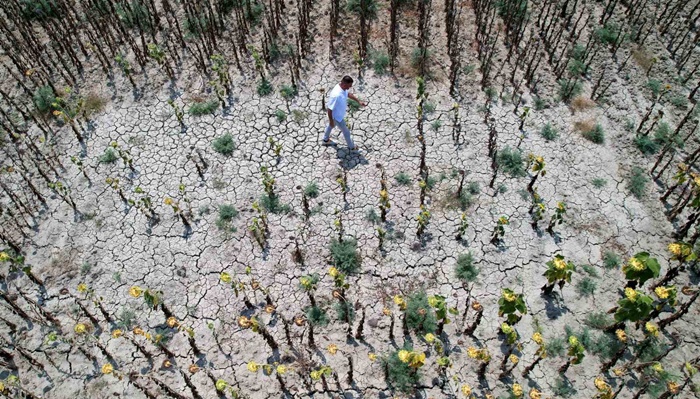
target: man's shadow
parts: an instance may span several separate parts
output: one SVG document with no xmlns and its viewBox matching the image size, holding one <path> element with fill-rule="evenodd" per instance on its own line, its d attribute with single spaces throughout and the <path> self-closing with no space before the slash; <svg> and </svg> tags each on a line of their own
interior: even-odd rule
<svg viewBox="0 0 700 399">
<path fill-rule="evenodd" d="M 350 170 L 360 165 L 367 165 L 368 162 L 364 155 L 358 150 L 352 151 L 345 147 L 335 147 L 336 151 L 336 156 L 339 161 L 339 166 L 344 170 Z"/>
</svg>

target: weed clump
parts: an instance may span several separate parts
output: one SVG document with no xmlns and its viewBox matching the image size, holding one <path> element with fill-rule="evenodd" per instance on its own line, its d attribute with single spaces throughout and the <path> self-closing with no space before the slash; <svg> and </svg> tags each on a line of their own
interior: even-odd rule
<svg viewBox="0 0 700 399">
<path fill-rule="evenodd" d="M 615 338 L 610 334 L 602 334 L 592 341 L 590 347 L 587 349 L 592 353 L 597 355 L 603 359 L 609 359 L 613 357 L 616 352 L 622 348 L 622 344 L 619 340 Z"/>
<path fill-rule="evenodd" d="M 232 135 L 229 133 L 227 133 L 222 136 L 216 139 L 212 142 L 212 146 L 216 152 L 226 156 L 231 155 L 236 148 Z"/>
<path fill-rule="evenodd" d="M 415 69 L 419 69 L 422 65 L 426 65 L 428 63 L 431 56 L 431 52 L 426 48 L 415 47 L 411 54 L 411 66 Z"/>
<path fill-rule="evenodd" d="M 604 130 L 600 124 L 596 124 L 592 129 L 583 131 L 582 133 L 583 137 L 592 142 L 598 144 L 603 144 L 605 140 Z"/>
<path fill-rule="evenodd" d="M 348 98 L 347 104 L 348 106 L 348 110 L 351 114 L 359 110 L 361 106 L 360 107 L 360 103 L 352 99 Z"/>
<path fill-rule="evenodd" d="M 622 36 L 619 33 L 619 27 L 614 23 L 606 23 L 604 26 L 596 30 L 595 33 L 596 38 L 601 42 L 606 45 L 614 45 L 618 39 L 618 36 Z"/>
<path fill-rule="evenodd" d="M 119 158 L 116 152 L 112 147 L 108 147 L 103 154 L 99 158 L 99 163 L 104 164 L 109 164 L 113 163 Z"/>
<path fill-rule="evenodd" d="M 555 382 L 555 386 L 553 392 L 557 397 L 561 397 L 566 398 L 573 396 L 578 392 L 573 386 L 569 380 L 564 377 L 559 377 Z"/>
<path fill-rule="evenodd" d="M 376 51 L 371 54 L 371 59 L 374 72 L 378 75 L 382 75 L 386 73 L 388 67 L 390 62 L 388 55 L 384 52 Z"/>
<path fill-rule="evenodd" d="M 353 304 L 349 302 L 344 301 L 334 303 L 334 309 L 339 320 L 347 321 L 351 323 L 355 320 L 355 310 Z"/>
<path fill-rule="evenodd" d="M 591 312 L 586 317 L 585 324 L 592 328 L 600 330 L 604 329 L 609 326 L 613 324 L 613 319 L 607 313 L 603 312 Z"/>
<path fill-rule="evenodd" d="M 95 114 L 103 110 L 107 103 L 107 99 L 99 95 L 94 93 L 89 93 L 84 99 L 82 110 L 83 115 L 88 116 Z"/>
<path fill-rule="evenodd" d="M 412 180 L 411 179 L 409 175 L 402 171 L 401 171 L 394 177 L 396 181 L 399 185 L 406 186 L 410 185 Z"/>
<path fill-rule="evenodd" d="M 275 117 L 278 123 L 282 123 L 283 122 L 287 119 L 287 114 L 282 110 L 278 109 L 276 110 L 275 111 Z"/>
<path fill-rule="evenodd" d="M 314 182 L 310 182 L 304 189 L 304 195 L 309 198 L 313 199 L 318 197 L 319 195 L 319 189 L 316 183 Z"/>
<path fill-rule="evenodd" d="M 278 196 L 272 196 L 272 197 L 267 194 L 263 194 L 260 198 L 260 204 L 268 211 L 275 214 L 279 214 L 288 213 L 292 208 L 287 204 L 282 204 Z"/>
<path fill-rule="evenodd" d="M 610 270 L 619 268 L 621 263 L 621 260 L 619 256 L 613 252 L 609 251 L 606 251 L 603 257 L 603 262 L 605 269 Z"/>
<path fill-rule="evenodd" d="M 583 96 L 584 95 L 577 95 L 571 102 L 571 106 L 574 110 L 579 111 L 585 110 L 591 108 L 595 106 L 595 102 L 588 98 Z"/>
<path fill-rule="evenodd" d="M 559 86 L 558 93 L 561 101 L 568 102 L 572 99 L 579 96 L 583 90 L 583 86 L 581 82 L 575 79 L 561 79 L 557 82 Z"/>
<path fill-rule="evenodd" d="M 565 351 L 565 344 L 563 338 L 554 338 L 546 342 L 546 352 L 552 356 L 562 356 Z"/>
<path fill-rule="evenodd" d="M 280 89 L 280 94 L 284 99 L 288 101 L 294 98 L 298 93 L 297 89 L 293 86 L 283 85 Z"/>
<path fill-rule="evenodd" d="M 576 284 L 576 289 L 579 295 L 583 297 L 587 297 L 592 296 L 595 292 L 597 285 L 594 280 L 589 277 L 585 277 Z"/>
<path fill-rule="evenodd" d="M 201 116 L 207 114 L 213 114 L 217 109 L 219 104 L 217 100 L 213 99 L 206 101 L 196 102 L 189 107 L 188 113 L 193 116 Z"/>
<path fill-rule="evenodd" d="M 504 147 L 497 156 L 497 164 L 499 168 L 512 177 L 522 177 L 526 175 L 526 173 L 522 157 L 522 152 L 516 149 L 512 149 L 509 147 Z"/>
<path fill-rule="evenodd" d="M 428 333 L 434 333 L 437 328 L 437 321 L 435 313 L 429 303 L 425 291 L 418 291 L 408 298 L 407 306 L 405 312 L 406 321 L 407 327 L 417 332 L 417 334 L 424 335 Z"/>
<path fill-rule="evenodd" d="M 271 94 L 274 90 L 273 86 L 272 85 L 269 80 L 263 78 L 258 84 L 256 90 L 259 96 L 266 96 Z"/>
<path fill-rule="evenodd" d="M 651 79 L 647 81 L 646 86 L 652 93 L 656 98 L 657 95 L 658 97 L 661 92 L 663 86 L 661 81 L 655 79 Z"/>
<path fill-rule="evenodd" d="M 639 167 L 635 166 L 633 168 L 628 182 L 627 187 L 630 192 L 635 198 L 640 199 L 643 197 L 646 191 L 646 185 L 648 180 L 643 169 Z"/>
<path fill-rule="evenodd" d="M 651 138 L 647 136 L 637 136 L 634 140 L 635 145 L 639 151 L 646 155 L 654 154 L 659 151 L 659 146 L 656 141 Z"/>
<path fill-rule="evenodd" d="M 548 102 L 540 97 L 536 97 L 534 100 L 534 104 L 535 110 L 539 111 L 544 109 L 548 107 Z"/>
<path fill-rule="evenodd" d="M 53 90 L 48 86 L 43 86 L 36 89 L 33 95 L 33 101 L 38 111 L 42 113 L 47 113 L 53 109 L 53 104 L 56 100 Z"/>
<path fill-rule="evenodd" d="M 675 107 L 684 110 L 687 108 L 689 100 L 686 96 L 675 96 L 670 99 L 670 103 Z"/>
<path fill-rule="evenodd" d="M 402 392 L 407 393 L 411 391 L 415 385 L 419 384 L 420 376 L 418 369 L 410 367 L 409 363 L 404 363 L 398 356 L 398 351 L 393 351 L 383 361 L 386 372 L 387 383 L 394 388 Z M 408 346 L 403 348 L 406 350 L 411 351 L 412 347 Z"/>
<path fill-rule="evenodd" d="M 602 178 L 594 178 L 592 181 L 593 186 L 596 188 L 600 188 L 604 187 L 607 183 L 607 180 Z"/>
<path fill-rule="evenodd" d="M 313 326 L 319 326 L 324 327 L 328 325 L 330 321 L 325 310 L 324 310 L 318 306 L 309 306 L 304 309 L 304 313 L 308 322 Z"/>
<path fill-rule="evenodd" d="M 473 258 L 470 252 L 466 254 L 460 254 L 458 257 L 455 269 L 455 274 L 457 278 L 464 282 L 471 282 L 475 281 L 479 273 L 479 269 L 473 265 Z"/>
<path fill-rule="evenodd" d="M 341 242 L 334 238 L 331 242 L 329 250 L 330 250 L 334 266 L 344 273 L 351 274 L 358 272 L 361 265 L 361 257 L 357 249 L 357 241 L 354 239 L 346 239 Z"/>
<path fill-rule="evenodd" d="M 23 17 L 27 20 L 44 20 L 48 18 L 57 18 L 60 16 L 59 11 L 60 9 L 55 0 L 20 0 L 21 12 Z"/>
<path fill-rule="evenodd" d="M 553 141 L 557 139 L 559 137 L 559 133 L 557 129 L 550 124 L 552 123 L 547 123 L 542 129 L 539 134 L 547 141 Z"/>
<path fill-rule="evenodd" d="M 469 182 L 467 186 L 467 190 L 470 194 L 475 195 L 476 195 L 480 194 L 481 190 L 478 182 L 472 181 L 470 182 Z"/>
<path fill-rule="evenodd" d="M 238 216 L 239 212 L 234 206 L 225 204 L 219 207 L 219 214 L 217 219 L 215 223 L 218 229 L 224 231 L 228 231 L 235 232 L 236 228 L 231 225 L 232 220 Z"/>
</svg>

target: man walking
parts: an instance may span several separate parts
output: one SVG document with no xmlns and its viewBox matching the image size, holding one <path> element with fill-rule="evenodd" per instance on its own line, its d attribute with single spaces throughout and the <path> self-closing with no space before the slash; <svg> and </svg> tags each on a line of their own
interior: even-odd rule
<svg viewBox="0 0 700 399">
<path fill-rule="evenodd" d="M 366 104 L 353 95 L 346 91 L 352 87 L 353 81 L 351 77 L 346 75 L 342 79 L 340 83 L 333 88 L 329 95 L 327 103 L 327 111 L 329 122 L 325 130 L 323 141 L 324 146 L 332 144 L 329 138 L 332 130 L 335 126 L 339 127 L 350 150 L 358 150 L 351 137 L 351 134 L 344 119 L 347 107 L 347 98 L 357 101 L 363 108 Z"/>
</svg>

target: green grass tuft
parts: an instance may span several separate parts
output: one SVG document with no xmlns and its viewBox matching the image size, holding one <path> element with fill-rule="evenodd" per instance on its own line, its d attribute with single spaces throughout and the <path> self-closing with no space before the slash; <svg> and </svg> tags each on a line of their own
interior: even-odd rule
<svg viewBox="0 0 700 399">
<path fill-rule="evenodd" d="M 600 124 L 596 124 L 594 128 L 590 130 L 582 132 L 583 137 L 594 143 L 599 144 L 604 144 L 605 140 L 605 135 L 602 127 Z"/>
<path fill-rule="evenodd" d="M 582 93 L 583 89 L 583 85 L 579 80 L 571 79 L 561 79 L 557 82 L 559 86 L 558 93 L 561 101 L 568 102 L 572 99 L 578 96 Z"/>
<path fill-rule="evenodd" d="M 275 116 L 278 123 L 282 123 L 283 122 L 287 119 L 287 115 L 283 110 L 277 109 L 275 112 Z"/>
<path fill-rule="evenodd" d="M 478 268 L 473 265 L 473 259 L 472 255 L 469 251 L 467 254 L 460 254 L 457 260 L 455 270 L 455 274 L 457 278 L 464 282 L 472 282 L 476 280 L 480 271 Z"/>
<path fill-rule="evenodd" d="M 36 89 L 33 95 L 33 101 L 38 111 L 42 113 L 47 113 L 53 109 L 53 103 L 57 100 L 50 86 L 43 86 Z"/>
<path fill-rule="evenodd" d="M 401 171 L 394 177 L 396 181 L 399 185 L 406 186 L 412 185 L 411 184 L 412 180 L 410 176 L 404 172 L 402 171 Z"/>
<path fill-rule="evenodd" d="M 604 329 L 612 324 L 614 320 L 611 316 L 604 312 L 591 312 L 586 315 L 585 324 L 592 328 L 599 330 Z"/>
<path fill-rule="evenodd" d="M 504 172 L 512 177 L 524 177 L 526 173 L 521 151 L 516 149 L 512 149 L 509 147 L 505 147 L 498 153 L 497 162 L 498 167 Z"/>
<path fill-rule="evenodd" d="M 319 195 L 319 189 L 316 183 L 314 182 L 310 182 L 304 189 L 304 195 L 309 198 L 313 199 L 318 197 Z"/>
<path fill-rule="evenodd" d="M 239 213 L 237 209 L 232 205 L 223 204 L 219 208 L 219 214 L 217 219 L 215 223 L 219 230 L 225 230 L 229 231 L 234 232 L 236 231 L 235 227 L 230 226 L 233 219 L 237 217 Z"/>
<path fill-rule="evenodd" d="M 595 292 L 597 285 L 592 278 L 586 276 L 576 284 L 576 290 L 580 296 L 585 297 L 592 296 Z"/>
<path fill-rule="evenodd" d="M 559 136 L 559 133 L 556 128 L 555 128 L 550 124 L 552 123 L 547 123 L 542 129 L 539 134 L 547 141 L 552 141 L 556 140 Z"/>
<path fill-rule="evenodd" d="M 645 175 L 647 175 L 642 168 L 635 166 L 632 170 L 631 174 L 628 181 L 627 188 L 630 192 L 635 198 L 640 199 L 644 197 L 646 193 L 646 186 L 649 180 Z"/>
<path fill-rule="evenodd" d="M 201 116 L 207 114 L 213 114 L 217 110 L 219 105 L 218 100 L 213 99 L 207 101 L 197 102 L 193 103 L 189 108 L 188 113 L 193 116 Z"/>
<path fill-rule="evenodd" d="M 353 274 L 359 271 L 361 264 L 361 258 L 360 254 L 357 250 L 357 241 L 352 238 L 347 238 L 340 242 L 334 238 L 331 242 L 329 249 L 332 257 L 332 264 L 345 274 Z"/>
<path fill-rule="evenodd" d="M 423 335 L 436 332 L 437 326 L 437 321 L 435 313 L 431 306 L 429 305 L 427 295 L 423 290 L 415 293 L 408 298 L 407 306 L 405 312 L 406 322 L 407 326 L 418 334 Z"/>
<path fill-rule="evenodd" d="M 113 163 L 119 158 L 116 151 L 111 147 L 108 147 L 103 154 L 99 158 L 99 163 L 104 164 L 109 164 Z"/>
<path fill-rule="evenodd" d="M 407 393 L 413 390 L 415 386 L 419 383 L 421 376 L 418 369 L 415 369 L 409 366 L 409 364 L 401 361 L 398 356 L 398 351 L 394 351 L 389 354 L 389 356 L 382 361 L 386 371 L 387 384 L 400 392 Z M 404 346 L 404 350 L 412 350 L 412 346 Z"/>
<path fill-rule="evenodd" d="M 342 321 L 345 321 L 347 316 L 347 320 L 351 323 L 354 321 L 356 313 L 353 304 L 350 302 L 344 301 L 346 302 L 336 302 L 334 305 L 334 309 L 336 312 L 337 318 Z"/>
<path fill-rule="evenodd" d="M 605 269 L 609 270 L 619 268 L 621 263 L 621 260 L 619 256 L 613 252 L 609 251 L 606 251 L 603 257 L 603 262 Z"/>
<path fill-rule="evenodd" d="M 297 89 L 293 86 L 283 85 L 279 90 L 280 94 L 285 100 L 289 101 L 296 97 L 298 93 Z"/>
<path fill-rule="evenodd" d="M 389 56 L 384 52 L 376 51 L 372 53 L 371 59 L 372 65 L 374 72 L 378 75 L 382 75 L 386 73 L 389 66 L 390 60 Z"/>
<path fill-rule="evenodd" d="M 601 188 L 605 186 L 607 184 L 607 180 L 602 178 L 594 178 L 591 182 L 595 188 Z"/>
<path fill-rule="evenodd" d="M 481 190 L 478 182 L 472 181 L 470 182 L 469 182 L 467 186 L 467 190 L 470 194 L 475 195 L 476 195 L 480 194 Z"/>
<path fill-rule="evenodd" d="M 581 266 L 583 267 L 582 268 L 589 276 L 597 278 L 599 277 L 599 275 L 595 267 L 591 265 L 585 264 Z"/>
<path fill-rule="evenodd" d="M 309 306 L 304 309 L 304 312 L 307 320 L 311 325 L 315 326 L 319 326 L 323 327 L 329 324 L 330 321 L 325 310 L 317 306 Z"/>
<path fill-rule="evenodd" d="M 229 133 L 227 133 L 222 136 L 212 141 L 212 146 L 215 151 L 226 156 L 231 155 L 236 148 L 232 135 Z"/>
<path fill-rule="evenodd" d="M 266 96 L 271 94 L 274 90 L 273 86 L 272 85 L 269 80 L 265 79 L 262 79 L 258 84 L 256 90 L 259 96 Z"/>
</svg>

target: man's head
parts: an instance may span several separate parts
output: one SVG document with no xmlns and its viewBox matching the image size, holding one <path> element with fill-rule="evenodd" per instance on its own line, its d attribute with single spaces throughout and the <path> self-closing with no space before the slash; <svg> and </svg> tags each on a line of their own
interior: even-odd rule
<svg viewBox="0 0 700 399">
<path fill-rule="evenodd" d="M 352 87 L 353 83 L 353 79 L 349 76 L 347 75 L 343 77 L 340 83 L 340 87 L 344 90 L 347 90 Z"/>
</svg>

